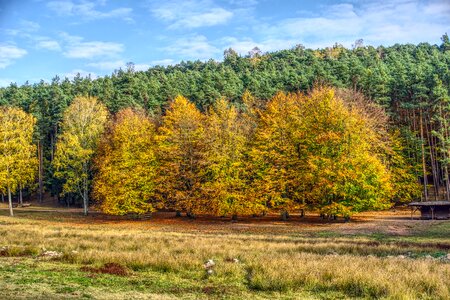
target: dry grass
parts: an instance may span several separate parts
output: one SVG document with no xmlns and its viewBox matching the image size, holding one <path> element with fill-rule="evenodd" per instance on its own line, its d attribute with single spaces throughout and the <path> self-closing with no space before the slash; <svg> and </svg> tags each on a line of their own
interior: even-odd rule
<svg viewBox="0 0 450 300">
<path fill-rule="evenodd" d="M 91 290 L 88 296 L 99 299 L 108 294 L 111 298 L 129 298 L 130 293 L 135 293 L 135 298 L 139 298 L 140 293 L 157 297 L 210 298 L 300 298 L 354 298 L 423 299 L 450 299 L 450 263 L 442 258 L 450 252 L 450 222 L 426 223 L 422 221 L 411 221 L 401 216 L 395 219 L 387 213 L 384 219 L 367 216 L 354 223 L 281 223 L 261 221 L 260 227 L 253 221 L 246 220 L 240 223 L 232 223 L 219 220 L 208 220 L 188 221 L 184 219 L 165 218 L 145 221 L 124 221 L 51 213 L 19 213 L 15 219 L 0 215 L 0 247 L 5 246 L 0 255 L 4 257 L 0 262 L 0 278 L 5 279 L 7 267 L 15 264 L 20 265 L 27 262 L 39 271 L 46 264 L 65 266 L 60 270 L 53 270 L 51 274 L 65 274 L 65 268 L 73 268 L 74 278 L 84 278 L 79 285 Z M 99 293 L 95 283 L 82 281 L 90 274 L 79 269 L 101 270 L 102 266 L 113 263 L 131 272 L 118 280 L 112 275 L 95 274 L 99 276 L 114 277 L 113 289 Z M 61 252 L 62 256 L 51 261 L 38 255 L 46 249 Z M 216 263 L 213 275 L 206 275 L 203 263 L 212 258 Z M 144 284 L 142 280 L 150 276 L 155 278 L 153 282 Z M 37 288 L 38 295 L 52 295 L 52 289 L 42 293 Z M 396 226 L 398 230 L 392 233 L 392 226 Z M 8 290 L 4 283 L 0 288 Z M 76 293 L 75 298 L 84 296 Z M 27 264 L 25 270 L 31 269 Z"/>
</svg>

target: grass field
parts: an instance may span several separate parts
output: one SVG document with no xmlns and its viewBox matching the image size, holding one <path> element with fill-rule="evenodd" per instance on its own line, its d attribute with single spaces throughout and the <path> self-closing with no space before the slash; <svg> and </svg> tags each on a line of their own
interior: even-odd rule
<svg viewBox="0 0 450 300">
<path fill-rule="evenodd" d="M 15 218 L 7 217 L 7 210 L 0 210 L 0 299 L 60 299 L 64 298 L 113 299 L 310 299 L 382 298 L 391 299 L 450 299 L 450 260 L 446 258 L 450 251 L 450 221 L 430 221 L 410 220 L 408 211 L 369 213 L 357 216 L 350 223 L 323 221 L 314 215 L 301 219 L 295 216 L 288 222 L 279 221 L 277 217 L 253 218 L 232 222 L 228 219 L 212 218 L 175 218 L 174 214 L 160 213 L 148 220 L 130 220 L 95 214 L 85 217 L 75 211 L 39 211 L 17 209 Z M 215 262 L 211 275 L 207 274 L 204 264 L 209 258 Z"/>
</svg>

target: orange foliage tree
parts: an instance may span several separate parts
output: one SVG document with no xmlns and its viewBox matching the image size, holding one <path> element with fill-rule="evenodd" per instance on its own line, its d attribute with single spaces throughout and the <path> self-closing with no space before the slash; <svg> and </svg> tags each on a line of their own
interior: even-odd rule
<svg viewBox="0 0 450 300">
<path fill-rule="evenodd" d="M 97 172 L 94 178 L 94 196 L 99 202 L 99 206 L 104 213 L 116 215 L 122 215 L 130 213 L 141 214 L 152 212 L 157 208 L 159 203 L 155 203 L 155 179 L 157 167 L 155 133 L 155 126 L 143 111 L 128 108 L 120 111 L 110 123 L 99 147 L 99 154 L 96 159 Z"/>
</svg>

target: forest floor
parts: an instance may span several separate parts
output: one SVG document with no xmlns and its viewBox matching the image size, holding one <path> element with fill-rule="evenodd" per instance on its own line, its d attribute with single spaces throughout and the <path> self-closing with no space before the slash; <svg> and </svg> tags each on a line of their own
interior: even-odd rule
<svg viewBox="0 0 450 300">
<path fill-rule="evenodd" d="M 412 299 L 450 299 L 450 221 L 430 221 L 411 219 L 409 210 L 362 213 L 355 216 L 351 222 L 323 220 L 313 214 L 301 218 L 295 215 L 288 221 L 282 222 L 277 215 L 254 218 L 243 218 L 234 223 L 228 218 L 200 217 L 194 220 L 184 217 L 176 218 L 173 213 L 156 213 L 149 219 L 139 220 L 123 217 L 113 217 L 94 212 L 86 217 L 81 214 L 81 210 L 50 207 L 15 208 L 15 218 L 10 218 L 5 204 L 0 204 L 0 299 L 7 299 L 254 299 L 338 299 L 361 298 Z M 214 266 L 204 267 L 209 259 L 214 260 Z"/>
</svg>

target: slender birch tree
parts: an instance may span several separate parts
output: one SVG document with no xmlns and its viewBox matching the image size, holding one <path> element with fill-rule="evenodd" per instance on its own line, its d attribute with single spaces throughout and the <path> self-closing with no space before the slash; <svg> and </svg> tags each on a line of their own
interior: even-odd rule
<svg viewBox="0 0 450 300">
<path fill-rule="evenodd" d="M 62 132 L 56 145 L 55 157 L 53 162 L 55 169 L 55 177 L 60 178 L 64 180 L 63 189 L 63 194 L 72 193 L 78 193 L 82 199 L 83 203 L 84 214 L 88 215 L 89 199 L 89 194 L 91 186 L 93 165 L 92 162 L 95 154 L 108 117 L 108 113 L 106 107 L 93 97 L 79 97 L 74 99 L 73 103 L 68 107 L 64 113 L 62 125 Z"/>
</svg>

